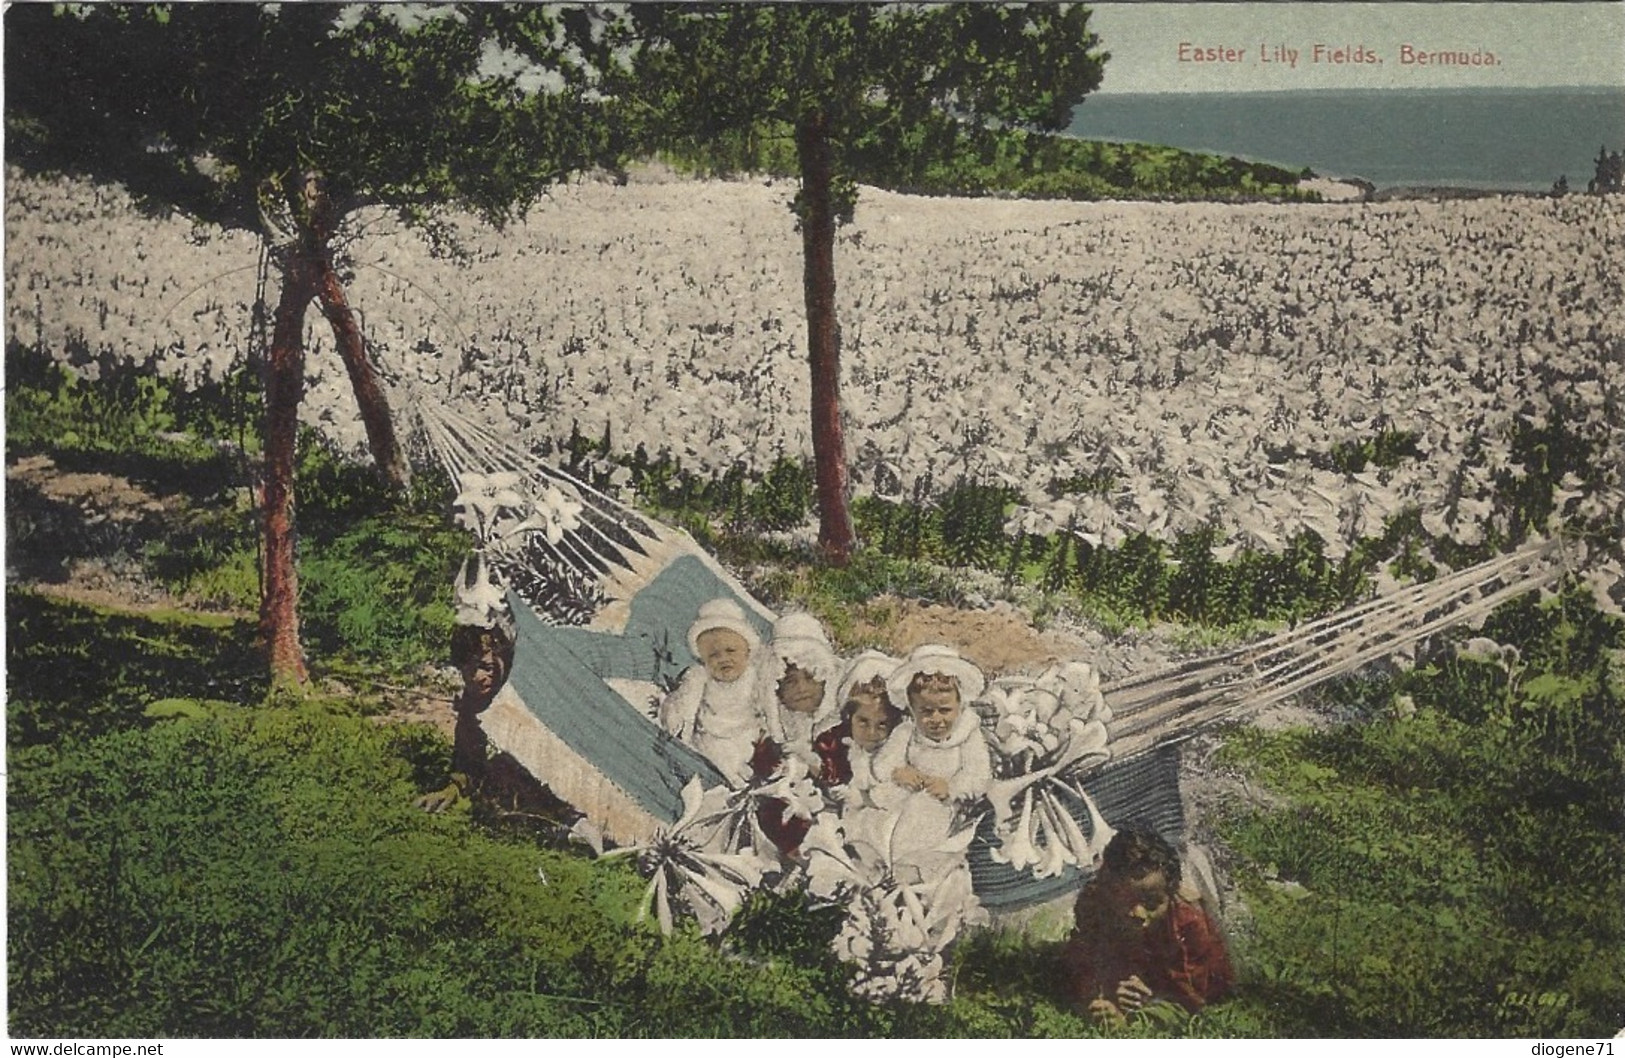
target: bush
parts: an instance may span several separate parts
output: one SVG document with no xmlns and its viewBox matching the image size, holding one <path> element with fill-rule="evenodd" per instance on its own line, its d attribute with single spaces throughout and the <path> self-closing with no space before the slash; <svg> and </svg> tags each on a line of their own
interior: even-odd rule
<svg viewBox="0 0 1625 1058">
<path fill-rule="evenodd" d="M 455 569 L 470 545 L 465 534 L 448 526 L 442 515 L 403 512 L 366 518 L 329 540 L 311 545 L 300 561 L 302 629 L 311 652 L 386 665 L 397 672 L 444 661 L 454 619 L 452 595 Z"/>
<path fill-rule="evenodd" d="M 11 341 L 6 346 L 6 412 L 8 453 L 49 452 L 59 456 L 93 452 L 106 457 L 153 457 L 205 465 L 219 474 L 230 475 L 239 464 L 222 450 L 222 444 L 253 450 L 247 427 L 259 414 L 258 382 L 246 368 L 237 368 L 222 378 L 205 377 L 186 382 L 161 374 L 153 362 L 102 356 L 97 362 L 94 380 L 75 373 L 46 351 Z"/>
<path fill-rule="evenodd" d="M 1301 174 L 1275 166 L 1146 144 L 1087 141 L 1063 135 L 1004 128 L 961 137 L 957 153 L 945 158 L 936 151 L 896 144 L 876 157 L 877 168 L 853 174 L 861 182 L 907 193 L 949 195 L 1013 194 L 1029 197 L 1092 200 L 1109 197 L 1221 201 L 1267 199 L 1306 200 L 1314 197 L 1297 189 Z M 680 172 L 710 176 L 744 171 L 791 177 L 797 175 L 792 130 L 782 126 L 768 126 L 730 135 L 712 143 L 671 144 L 661 157 Z"/>
</svg>

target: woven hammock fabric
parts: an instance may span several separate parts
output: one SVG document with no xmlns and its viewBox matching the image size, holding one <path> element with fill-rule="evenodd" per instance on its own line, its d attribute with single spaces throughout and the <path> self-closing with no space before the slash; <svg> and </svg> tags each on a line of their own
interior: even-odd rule
<svg viewBox="0 0 1625 1058">
<path fill-rule="evenodd" d="M 488 475 L 502 474 L 502 491 L 484 497 L 493 508 L 506 506 L 510 529 L 495 532 L 479 518 L 486 558 L 509 583 L 506 601 L 517 635 L 513 673 L 485 721 L 489 737 L 619 842 L 638 842 L 682 816 L 684 787 L 696 777 L 710 787 L 724 782 L 709 761 L 664 731 L 611 683 L 628 680 L 651 689 L 667 689 L 695 660 L 685 636 L 702 603 L 724 596 L 736 600 L 766 640 L 775 617 L 687 535 L 639 515 L 440 402 L 415 403 L 431 448 L 465 494 L 471 481 L 489 489 Z M 1046 812 L 1065 810 L 1086 840 L 1101 825 L 1139 824 L 1183 845 L 1184 814 L 1179 795 L 1177 742 L 1212 723 L 1248 714 L 1342 676 L 1458 623 L 1479 619 L 1510 598 L 1551 583 L 1564 573 L 1555 541 L 1536 541 L 1508 554 L 1384 595 L 1248 645 L 1102 686 L 1109 709 L 1109 759 L 1075 781 L 1046 786 Z M 976 895 L 991 910 L 1013 910 L 1072 892 L 1082 882 L 1078 865 L 1038 873 L 1001 863 L 991 818 L 984 818 L 968 854 Z M 536 593 L 515 590 L 535 560 L 545 566 L 542 577 L 574 576 L 600 594 L 583 609 L 579 591 L 552 613 Z"/>
</svg>

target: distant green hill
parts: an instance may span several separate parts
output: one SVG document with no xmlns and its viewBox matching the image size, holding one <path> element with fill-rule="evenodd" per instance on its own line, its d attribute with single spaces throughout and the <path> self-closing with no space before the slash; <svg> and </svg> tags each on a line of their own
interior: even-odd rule
<svg viewBox="0 0 1625 1058">
<path fill-rule="evenodd" d="M 1458 91 L 1401 89 L 1222 93 L 1095 94 L 1075 110 L 1068 134 L 1079 138 L 1157 143 L 1311 167 L 1318 173 L 1361 178 L 1381 188 L 1467 188 L 1545 192 L 1561 174 L 1574 190 L 1584 190 L 1593 173 L 1599 144 L 1615 151 L 1625 140 L 1625 90 L 1602 88 L 1503 89 L 1484 87 Z"/>
<path fill-rule="evenodd" d="M 861 178 L 895 192 L 936 195 L 987 195 L 1084 200 L 1117 198 L 1189 201 L 1312 200 L 1318 197 L 1297 187 L 1310 172 L 1156 145 L 1083 140 L 1068 136 L 1004 130 L 970 140 L 950 161 L 929 163 L 908 174 L 885 179 Z M 682 171 L 702 175 L 747 171 L 790 177 L 797 173 L 793 139 L 788 129 L 761 128 L 714 144 L 666 150 L 662 158 Z"/>
</svg>

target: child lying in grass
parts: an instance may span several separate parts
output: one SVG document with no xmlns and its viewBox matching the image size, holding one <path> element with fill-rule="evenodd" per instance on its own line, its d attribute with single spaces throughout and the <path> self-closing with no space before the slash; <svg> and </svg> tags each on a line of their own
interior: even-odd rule
<svg viewBox="0 0 1625 1058">
<path fill-rule="evenodd" d="M 1074 907 L 1075 928 L 1063 955 L 1069 996 L 1100 1025 L 1122 1025 L 1128 1015 L 1155 1001 L 1167 1001 L 1193 1012 L 1228 993 L 1233 977 L 1222 932 L 1191 892 L 1181 891 L 1181 863 L 1170 845 L 1154 833 L 1125 828 L 1116 833 L 1105 850 L 1102 868 L 1081 890 Z"/>
</svg>

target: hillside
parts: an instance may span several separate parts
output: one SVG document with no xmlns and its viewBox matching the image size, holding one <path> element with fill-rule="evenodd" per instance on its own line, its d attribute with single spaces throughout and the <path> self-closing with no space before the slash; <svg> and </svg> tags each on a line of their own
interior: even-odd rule
<svg viewBox="0 0 1625 1058">
<path fill-rule="evenodd" d="M 1590 198 L 1279 205 L 962 200 L 865 191 L 837 252 L 862 550 L 850 570 L 825 569 L 812 557 L 798 253 L 783 182 L 689 180 L 654 171 L 562 188 L 506 233 L 445 217 L 460 254 L 443 257 L 384 217 L 367 217 L 346 239 L 355 299 L 379 362 L 426 398 L 455 402 L 698 538 L 770 606 L 816 614 L 843 652 L 945 639 L 997 672 L 1057 656 L 1087 658 L 1113 679 L 1301 621 L 1550 533 L 1566 532 L 1576 575 L 1249 724 L 1205 733 L 1182 748 L 1190 837 L 1212 862 L 1239 974 L 1236 996 L 1193 1017 L 1171 1011 L 1102 1031 L 1056 994 L 1059 918 L 970 936 L 951 950 L 952 999 L 938 1006 L 858 1000 L 831 948 L 837 921 L 798 895 L 759 895 L 719 940 L 684 925 L 667 938 L 638 910 L 648 883 L 629 856 L 602 862 L 565 836 L 565 820 L 483 802 L 431 817 L 413 801 L 446 781 L 452 575 L 471 544 L 449 519 L 450 482 L 426 468 L 411 496 L 389 497 L 354 457 L 360 441 L 336 356 L 314 326 L 298 497 L 304 635 L 316 682 L 303 701 L 267 692 L 255 650 L 256 248 L 249 240 L 142 216 L 118 190 L 14 177 L 7 193 L 8 968 L 13 1035 L 158 1036 L 1600 1036 L 1625 1020 L 1618 791 L 1624 770 L 1619 562 L 1621 349 L 1618 201 Z"/>
</svg>

